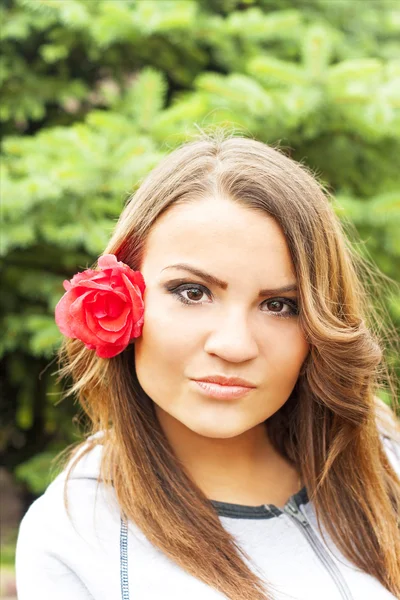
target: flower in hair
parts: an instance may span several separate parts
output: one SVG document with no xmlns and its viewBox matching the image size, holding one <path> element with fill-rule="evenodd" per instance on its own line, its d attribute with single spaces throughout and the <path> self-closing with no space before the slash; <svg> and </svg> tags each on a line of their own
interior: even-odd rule
<svg viewBox="0 0 400 600">
<path fill-rule="evenodd" d="M 107 254 L 98 258 L 98 270 L 89 269 L 74 275 L 70 281 L 64 280 L 63 285 L 66 292 L 55 307 L 55 320 L 62 334 L 68 337 L 80 339 L 88 349 L 95 350 L 97 355 L 102 358 L 110 358 L 122 352 L 133 339 L 141 335 L 144 318 L 144 306 L 143 297 L 146 286 L 141 272 L 132 270 L 128 265 L 117 260 L 116 256 L 112 254 Z"/>
</svg>

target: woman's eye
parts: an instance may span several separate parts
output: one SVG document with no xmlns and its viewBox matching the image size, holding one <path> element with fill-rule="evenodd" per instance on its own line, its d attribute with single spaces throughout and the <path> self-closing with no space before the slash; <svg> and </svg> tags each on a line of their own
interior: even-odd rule
<svg viewBox="0 0 400 600">
<path fill-rule="evenodd" d="M 298 310 L 298 305 L 296 301 L 292 299 L 286 298 L 280 299 L 274 299 L 265 301 L 267 305 L 270 305 L 270 311 L 272 306 L 272 313 L 273 311 L 274 316 L 282 317 L 286 317 L 297 316 L 299 311 Z M 286 306 L 287 310 L 283 312 L 279 309 L 283 306 Z M 276 312 L 273 307 L 278 307 L 278 310 Z"/>
<path fill-rule="evenodd" d="M 206 288 L 202 286 L 187 285 L 186 287 L 180 286 L 170 291 L 177 299 L 186 304 L 199 304 L 204 294 L 205 294 L 211 297 L 211 292 Z M 185 291 L 189 295 L 187 296 L 182 295 Z"/>
<path fill-rule="evenodd" d="M 203 304 L 202 299 L 204 295 L 208 296 L 209 298 L 213 297 L 211 293 L 205 286 L 189 284 L 185 284 L 172 289 L 166 289 L 171 293 L 181 302 L 187 305 Z M 269 310 L 262 312 L 269 312 L 274 316 L 282 318 L 292 317 L 298 315 L 298 304 L 295 299 L 287 298 L 272 298 L 264 301 L 262 304 L 268 306 Z M 188 295 L 184 295 L 185 292 Z"/>
</svg>

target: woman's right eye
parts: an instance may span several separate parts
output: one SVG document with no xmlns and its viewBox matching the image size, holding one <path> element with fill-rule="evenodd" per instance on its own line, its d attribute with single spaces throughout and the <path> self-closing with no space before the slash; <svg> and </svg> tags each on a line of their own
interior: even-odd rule
<svg viewBox="0 0 400 600">
<path fill-rule="evenodd" d="M 201 304 L 200 300 L 204 294 L 205 294 L 211 297 L 211 293 L 206 287 L 198 285 L 191 284 L 187 284 L 184 286 L 179 286 L 176 288 L 169 290 L 179 301 L 185 304 L 190 305 Z M 189 293 L 191 297 L 187 297 L 183 295 L 183 291 Z"/>
</svg>

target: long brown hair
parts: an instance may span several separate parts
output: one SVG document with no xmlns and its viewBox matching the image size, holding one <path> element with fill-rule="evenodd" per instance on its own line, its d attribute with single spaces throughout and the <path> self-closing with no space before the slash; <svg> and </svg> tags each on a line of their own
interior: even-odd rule
<svg viewBox="0 0 400 600">
<path fill-rule="evenodd" d="M 203 132 L 166 155 L 138 187 L 125 206 L 104 253 L 112 253 L 134 270 L 140 270 L 146 237 L 158 217 L 175 204 L 219 195 L 274 217 L 285 234 L 299 285 L 300 324 L 311 347 L 289 399 L 268 421 L 268 431 L 275 448 L 297 468 L 318 516 L 344 555 L 358 567 L 376 578 L 393 594 L 400 595 L 400 538 L 397 519 L 400 512 L 400 482 L 389 462 L 382 443 L 381 424 L 395 438 L 400 432 L 398 417 L 379 398 L 378 392 L 390 388 L 392 407 L 397 400 L 395 381 L 383 356 L 393 331 L 380 331 L 384 308 L 379 312 L 371 286 L 386 277 L 356 251 L 332 205 L 333 198 L 308 167 L 289 158 L 281 149 L 220 129 L 212 133 Z M 141 387 L 136 376 L 133 343 L 112 359 L 100 359 L 79 340 L 64 339 L 59 351 L 59 380 L 69 375 L 74 383 L 64 395 L 76 394 L 90 422 L 89 434 L 104 431 L 100 479 L 114 488 L 122 512 L 144 532 L 149 541 L 190 574 L 235 600 L 263 600 L 273 597 L 270 584 L 259 578 L 243 559 L 250 559 L 222 525 L 215 509 L 187 473 L 169 445 L 155 415 L 154 404 Z M 86 441 L 72 448 L 68 461 Z M 64 497 L 68 511 L 66 478 Z M 86 448 L 100 442 L 95 438 Z"/>
</svg>

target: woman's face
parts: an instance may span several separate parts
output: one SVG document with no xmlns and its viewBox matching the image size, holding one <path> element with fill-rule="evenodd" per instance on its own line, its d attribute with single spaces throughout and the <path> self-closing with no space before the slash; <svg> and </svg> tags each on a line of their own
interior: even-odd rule
<svg viewBox="0 0 400 600">
<path fill-rule="evenodd" d="M 274 293 L 259 298 L 259 291 L 297 284 L 285 237 L 276 222 L 267 215 L 225 199 L 213 198 L 174 206 L 160 217 L 150 232 L 140 268 L 146 284 L 144 300 L 145 309 L 142 336 L 135 340 L 135 361 L 138 380 L 147 395 L 154 401 L 157 415 L 178 421 L 198 435 L 214 438 L 228 438 L 240 435 L 268 419 L 286 402 L 298 378 L 300 368 L 308 352 L 308 347 L 293 305 L 296 301 L 296 292 Z M 244 378 L 257 386 L 241 398 L 217 399 L 203 394 L 192 378 L 199 379 L 213 374 Z M 187 265 L 225 282 L 225 289 L 181 267 L 175 267 L 178 263 Z"/>
</svg>

